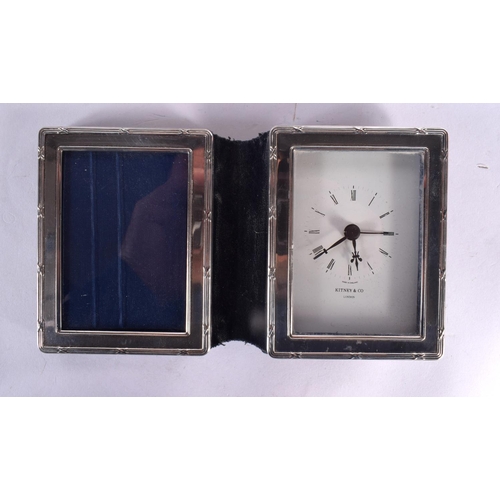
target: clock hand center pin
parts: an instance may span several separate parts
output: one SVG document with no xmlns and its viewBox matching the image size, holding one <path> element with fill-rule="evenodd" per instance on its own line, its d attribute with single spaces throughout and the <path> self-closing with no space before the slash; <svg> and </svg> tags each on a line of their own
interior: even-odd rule
<svg viewBox="0 0 500 500">
<path fill-rule="evenodd" d="M 349 240 L 354 241 L 360 237 L 361 231 L 359 227 L 354 224 L 350 224 L 345 227 L 344 232 L 345 237 Z"/>
</svg>

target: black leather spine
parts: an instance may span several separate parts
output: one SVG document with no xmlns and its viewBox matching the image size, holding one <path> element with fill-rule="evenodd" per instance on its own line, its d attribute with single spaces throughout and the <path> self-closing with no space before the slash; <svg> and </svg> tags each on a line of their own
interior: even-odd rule
<svg viewBox="0 0 500 500">
<path fill-rule="evenodd" d="M 214 136 L 214 170 L 213 185 L 214 193 L 212 218 L 213 224 L 212 287 L 212 347 L 234 340 L 250 343 L 265 351 L 266 347 L 266 322 L 267 265 L 268 231 L 268 177 L 269 173 L 268 132 L 250 141 L 237 141 Z"/>
</svg>

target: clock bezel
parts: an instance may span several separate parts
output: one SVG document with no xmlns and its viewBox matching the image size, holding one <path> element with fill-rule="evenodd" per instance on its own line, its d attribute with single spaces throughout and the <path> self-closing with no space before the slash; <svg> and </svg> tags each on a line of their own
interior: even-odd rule
<svg viewBox="0 0 500 500">
<path fill-rule="evenodd" d="M 408 129 L 340 127 L 275 127 L 270 133 L 269 233 L 268 274 L 268 353 L 274 357 L 394 358 L 438 359 L 443 353 L 443 320 L 445 273 L 444 269 L 446 241 L 447 132 L 440 129 Z M 420 328 L 417 336 L 343 335 L 312 335 L 292 334 L 291 327 L 290 275 L 291 269 L 290 251 L 292 178 L 291 153 L 295 147 L 364 149 L 373 148 L 380 150 L 426 150 L 422 207 L 423 220 L 419 237 L 421 249 L 419 260 L 421 291 L 419 308 Z"/>
</svg>

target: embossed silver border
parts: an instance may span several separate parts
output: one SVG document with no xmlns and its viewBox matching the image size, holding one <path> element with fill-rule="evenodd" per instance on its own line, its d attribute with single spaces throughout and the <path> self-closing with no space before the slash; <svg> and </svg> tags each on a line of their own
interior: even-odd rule
<svg viewBox="0 0 500 500">
<path fill-rule="evenodd" d="M 305 357 L 361 359 L 365 358 L 386 359 L 438 359 L 443 352 L 445 275 L 448 137 L 446 131 L 439 129 L 417 129 L 342 127 L 276 127 L 270 132 L 269 155 L 270 163 L 269 186 L 269 240 L 268 251 L 267 352 L 274 357 L 297 358 Z M 278 255 L 278 220 L 284 204 L 287 232 L 290 226 L 287 173 L 279 171 L 279 162 L 283 160 L 290 166 L 290 149 L 295 146 L 328 147 L 396 147 L 425 149 L 429 151 L 429 161 L 424 190 L 424 230 L 420 265 L 422 269 L 421 330 L 417 338 L 401 338 L 373 336 L 332 338 L 317 338 L 291 337 L 289 329 L 289 259 L 286 265 L 286 273 L 279 272 L 278 259 L 288 258 L 289 246 Z M 286 195 L 286 199 L 278 197 L 278 190 Z M 431 182 L 440 189 L 430 189 Z"/>
<path fill-rule="evenodd" d="M 211 271 L 213 135 L 207 130 L 110 129 L 102 128 L 47 128 L 40 131 L 38 156 L 39 162 L 38 247 L 38 346 L 44 352 L 123 353 L 204 355 L 210 349 L 211 318 Z M 187 295 L 186 332 L 161 332 L 63 331 L 60 327 L 60 228 L 61 154 L 63 150 L 81 150 L 105 149 L 112 151 L 129 150 L 185 152 L 189 154 L 190 173 L 189 178 L 187 277 L 188 283 Z"/>
</svg>

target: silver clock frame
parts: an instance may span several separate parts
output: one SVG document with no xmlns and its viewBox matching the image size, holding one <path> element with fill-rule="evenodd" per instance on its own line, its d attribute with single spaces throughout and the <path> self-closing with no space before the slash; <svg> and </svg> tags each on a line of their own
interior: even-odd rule
<svg viewBox="0 0 500 500">
<path fill-rule="evenodd" d="M 44 352 L 59 352 L 125 354 L 129 353 L 154 354 L 204 355 L 210 348 L 211 331 L 210 308 L 211 304 L 212 210 L 213 135 L 207 130 L 164 130 L 85 128 L 44 128 L 39 135 L 38 272 L 38 346 Z M 163 151 L 188 154 L 188 195 L 186 271 L 186 332 L 103 331 L 99 330 L 86 331 L 62 330 L 61 325 L 61 229 L 62 158 L 63 152 L 72 150 L 139 151 Z"/>
<path fill-rule="evenodd" d="M 267 351 L 271 356 L 279 358 L 333 358 L 356 359 L 368 358 L 383 359 L 438 359 L 443 352 L 446 237 L 447 175 L 448 139 L 446 131 L 439 129 L 416 129 L 337 127 L 276 127 L 270 131 L 269 150 L 269 235 L 268 248 Z M 348 335 L 327 335 L 321 336 L 293 334 L 291 323 L 291 304 L 290 293 L 292 281 L 290 250 L 292 219 L 291 202 L 293 194 L 292 163 L 292 150 L 298 147 L 393 150 L 397 149 L 425 151 L 424 182 L 423 197 L 421 201 L 422 222 L 419 237 L 421 250 L 419 260 L 420 277 L 419 312 L 420 321 L 418 336 Z"/>
</svg>

